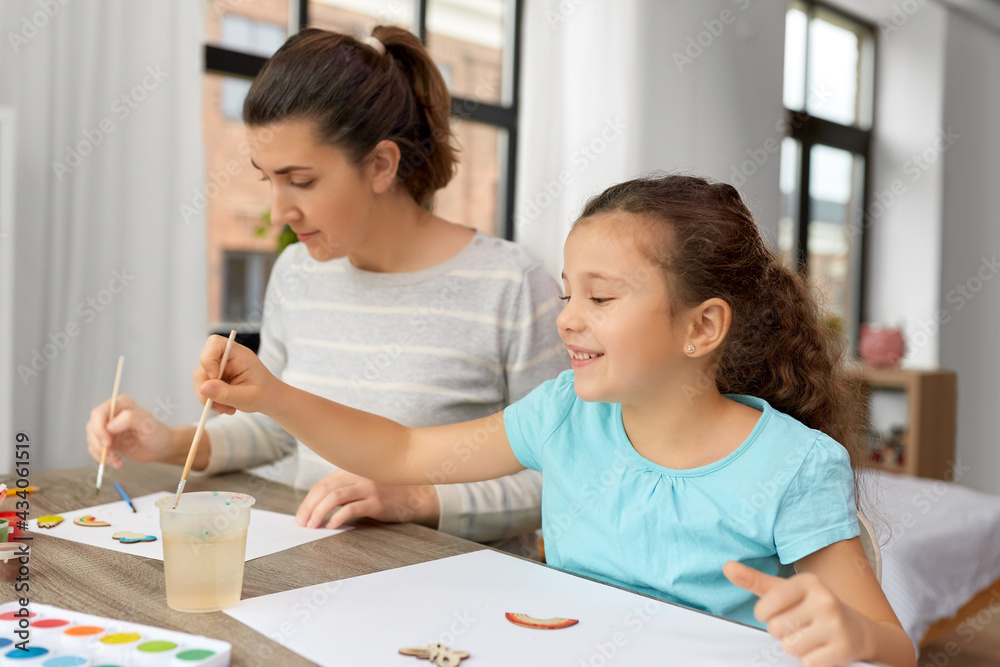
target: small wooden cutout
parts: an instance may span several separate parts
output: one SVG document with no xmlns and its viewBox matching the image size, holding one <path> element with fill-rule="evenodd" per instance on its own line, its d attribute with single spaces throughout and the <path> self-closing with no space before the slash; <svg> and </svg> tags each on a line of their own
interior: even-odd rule
<svg viewBox="0 0 1000 667">
<path fill-rule="evenodd" d="M 63 521 L 63 517 L 54 515 L 48 515 L 37 518 L 37 524 L 39 528 L 44 528 L 49 529 L 57 525 Z"/>
<path fill-rule="evenodd" d="M 149 542 L 154 541 L 158 538 L 152 535 L 149 535 L 127 531 L 119 531 L 112 535 L 113 539 L 118 540 L 123 544 L 127 544 L 141 542 Z"/>
<path fill-rule="evenodd" d="M 438 667 L 457 667 L 462 660 L 469 657 L 469 651 L 453 650 L 449 650 L 445 644 L 441 643 L 431 643 L 426 647 L 404 648 L 400 649 L 398 653 L 428 660 L 435 663 Z"/>
<path fill-rule="evenodd" d="M 579 621 L 575 619 L 560 617 L 556 617 L 548 619 L 539 619 L 523 614 L 507 612 L 505 616 L 507 620 L 516 625 L 528 628 L 537 629 L 563 629 L 577 624 Z"/>
<path fill-rule="evenodd" d="M 85 515 L 75 519 L 74 522 L 77 525 L 89 527 L 106 527 L 111 525 L 110 523 L 97 519 L 92 515 Z"/>
</svg>

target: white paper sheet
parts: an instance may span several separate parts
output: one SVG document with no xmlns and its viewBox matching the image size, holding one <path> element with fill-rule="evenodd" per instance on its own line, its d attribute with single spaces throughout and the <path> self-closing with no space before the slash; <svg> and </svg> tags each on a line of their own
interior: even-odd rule
<svg viewBox="0 0 1000 667">
<path fill-rule="evenodd" d="M 411 566 L 245 600 L 224 612 L 319 665 L 393 665 L 419 667 L 418 659 L 397 654 L 399 649 L 443 641 L 449 648 L 470 651 L 469 667 L 524 665 L 563 665 L 574 667 L 609 665 L 672 665 L 699 666 L 766 665 L 770 667 L 797 667 L 800 663 L 783 652 L 779 643 L 764 632 L 633 594 L 492 551 L 486 550 Z M 505 619 L 505 612 L 523 613 L 537 618 L 568 617 L 580 620 L 578 624 L 561 630 L 537 630 L 516 626 Z"/>
<path fill-rule="evenodd" d="M 121 500 L 107 504 L 60 513 L 64 520 L 58 525 L 50 529 L 38 528 L 36 519 L 29 520 L 30 530 L 68 540 L 155 559 L 163 561 L 163 554 L 159 521 L 159 511 L 153 503 L 164 496 L 174 496 L 172 492 L 162 491 L 131 499 L 137 510 L 134 514 L 127 504 Z M 311 529 L 298 526 L 292 516 L 254 508 L 251 512 L 251 519 L 247 534 L 246 560 L 250 560 L 324 538 L 350 529 Z M 121 530 L 157 536 L 157 541 L 125 544 L 113 539 L 111 535 Z M 108 527 L 87 527 L 74 524 L 74 520 L 88 514 L 112 524 Z"/>
</svg>

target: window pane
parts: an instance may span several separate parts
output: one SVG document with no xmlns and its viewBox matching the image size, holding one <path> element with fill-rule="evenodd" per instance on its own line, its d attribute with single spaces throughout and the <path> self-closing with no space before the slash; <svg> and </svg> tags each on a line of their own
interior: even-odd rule
<svg viewBox="0 0 1000 667">
<path fill-rule="evenodd" d="M 455 223 L 474 227 L 492 234 L 498 234 L 502 227 L 498 223 L 502 177 L 505 172 L 507 132 L 494 126 L 452 118 L 452 125 L 460 147 L 458 172 L 445 189 L 437 193 L 434 204 L 435 213 L 445 219 Z"/>
<path fill-rule="evenodd" d="M 287 40 L 288 32 L 289 0 L 265 0 L 254 2 L 234 2 L 230 0 L 208 0 L 205 5 L 204 24 L 206 42 L 234 50 L 267 57 L 271 56 Z"/>
<path fill-rule="evenodd" d="M 479 0 L 475 3 L 464 0 L 429 0 L 427 7 L 427 45 L 429 53 L 442 70 L 452 95 L 491 104 L 510 103 L 509 95 L 503 94 L 504 72 L 504 35 L 507 4 L 506 0 Z"/>
<path fill-rule="evenodd" d="M 808 229 L 808 259 L 810 283 L 822 311 L 839 319 L 846 332 L 852 335 L 856 327 L 856 304 L 860 266 L 857 239 L 854 232 L 859 226 L 864 163 L 862 158 L 846 151 L 816 144 L 811 150 L 809 187 L 810 203 L 810 219 Z"/>
<path fill-rule="evenodd" d="M 780 186 L 782 202 L 781 216 L 779 220 L 778 241 L 778 253 L 787 267 L 795 269 L 798 262 L 798 255 L 797 250 L 799 192 L 800 173 L 799 166 L 801 146 L 798 141 L 790 138 L 784 138 L 781 145 L 780 164 Z"/>
<path fill-rule="evenodd" d="M 357 38 L 367 36 L 376 25 L 391 25 L 398 26 L 414 31 L 415 8 L 412 0 L 311 0 L 309 4 L 309 26 L 351 35 Z"/>
<path fill-rule="evenodd" d="M 227 120 L 241 122 L 243 105 L 244 101 L 252 83 L 251 79 L 245 79 L 238 77 L 224 76 L 221 82 L 220 93 L 220 104 L 221 112 Z"/>
<path fill-rule="evenodd" d="M 803 110 L 805 105 L 805 77 L 807 16 L 801 9 L 791 8 L 786 15 L 786 21 L 784 75 L 784 104 L 786 108 L 796 110 Z"/>
<path fill-rule="evenodd" d="M 207 171 L 204 188 L 183 203 L 197 211 L 204 211 L 206 219 L 208 272 L 208 315 L 210 323 L 230 322 L 232 312 L 248 312 L 253 316 L 252 301 L 246 298 L 246 286 L 237 293 L 238 304 L 227 304 L 224 297 L 225 251 L 256 251 L 273 254 L 277 241 L 277 230 L 271 229 L 263 217 L 268 210 L 269 190 L 250 163 L 245 129 L 239 117 L 233 118 L 228 115 L 229 107 L 242 109 L 242 97 L 235 92 L 242 87 L 244 80 L 206 72 L 203 81 L 203 116 Z M 252 327 L 260 318 L 256 313 L 256 320 L 235 322 Z M 230 99 L 225 100 L 225 90 L 229 90 Z"/>
<path fill-rule="evenodd" d="M 810 114 L 849 126 L 856 122 L 858 115 L 858 88 L 860 64 L 860 43 L 858 34 L 841 21 L 839 25 L 825 18 L 814 17 L 809 26 L 808 71 L 808 95 L 806 101 L 807 110 Z"/>
</svg>

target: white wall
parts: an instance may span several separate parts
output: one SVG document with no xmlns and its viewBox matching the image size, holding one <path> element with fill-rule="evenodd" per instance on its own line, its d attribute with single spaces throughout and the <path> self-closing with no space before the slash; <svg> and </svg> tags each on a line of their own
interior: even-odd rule
<svg viewBox="0 0 1000 667">
<path fill-rule="evenodd" d="M 902 180 L 907 189 L 872 226 L 869 238 L 869 310 L 872 320 L 905 323 L 908 341 L 907 366 L 941 366 L 958 372 L 957 476 L 962 483 L 984 491 L 1000 493 L 1000 400 L 996 389 L 1000 366 L 1000 280 L 992 281 L 1000 269 L 991 262 L 1000 252 L 1000 220 L 995 202 L 1000 173 L 995 154 L 1000 147 L 1000 5 L 980 0 L 923 0 L 912 2 L 841 0 L 837 4 L 879 23 L 878 139 L 875 151 L 875 192 L 884 193 L 894 180 Z"/>
<path fill-rule="evenodd" d="M 775 239 L 780 202 L 778 154 L 759 153 L 770 139 L 780 142 L 782 74 L 785 6 L 781 3 L 753 3 L 748 1 L 626 0 L 612 3 L 546 0 L 525 3 L 524 62 L 531 65 L 523 70 L 516 214 L 516 237 L 542 257 L 551 273 L 558 276 L 562 267 L 562 246 L 566 233 L 587 199 L 613 184 L 656 169 L 684 171 L 728 181 L 752 151 L 763 162 L 740 188 L 749 201 L 767 238 Z"/>
<path fill-rule="evenodd" d="M 940 307 L 951 316 L 941 330 L 941 364 L 958 372 L 959 387 L 958 438 L 957 459 L 972 469 L 965 471 L 961 481 L 979 489 L 1000 493 L 1000 331 L 1000 207 L 996 196 L 1000 185 L 1000 75 L 1000 32 L 962 15 L 952 15 L 948 21 L 944 123 L 962 136 L 944 154 L 943 231 L 941 249 Z"/>
</svg>

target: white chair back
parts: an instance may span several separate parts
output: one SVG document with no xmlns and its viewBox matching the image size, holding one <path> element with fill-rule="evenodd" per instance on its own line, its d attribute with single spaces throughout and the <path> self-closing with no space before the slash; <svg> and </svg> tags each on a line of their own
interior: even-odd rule
<svg viewBox="0 0 1000 667">
<path fill-rule="evenodd" d="M 882 562 L 881 549 L 877 537 L 873 528 L 868 520 L 861 511 L 857 513 L 860 531 L 860 539 L 866 556 L 875 574 L 877 580 L 881 585 L 882 571 Z"/>
</svg>

